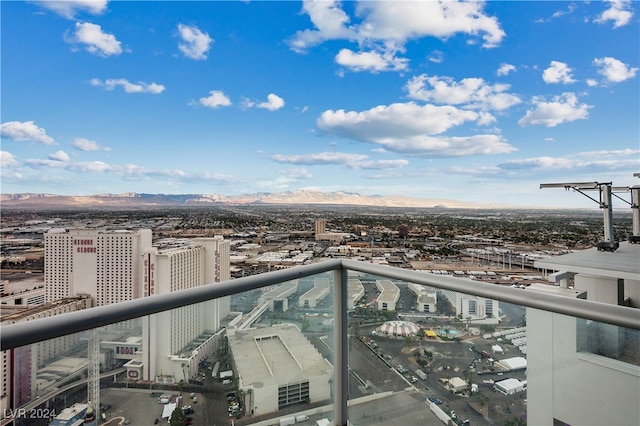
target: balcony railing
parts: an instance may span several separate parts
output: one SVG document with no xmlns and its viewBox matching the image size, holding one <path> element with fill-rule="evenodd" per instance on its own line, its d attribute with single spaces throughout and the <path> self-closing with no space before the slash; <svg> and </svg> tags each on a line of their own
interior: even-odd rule
<svg viewBox="0 0 640 426">
<path fill-rule="evenodd" d="M 632 330 L 635 334 L 640 328 L 639 313 L 637 309 L 534 291 L 530 291 L 444 275 L 427 274 L 422 272 L 347 260 L 331 260 L 318 263 L 257 275 L 244 277 L 224 282 L 129 301 L 1 327 L 1 343 L 3 351 L 103 327 L 113 324 L 145 317 L 184 307 L 299 279 L 332 273 L 333 315 L 332 380 L 333 424 L 346 426 L 348 418 L 349 382 L 350 372 L 348 364 L 349 352 L 348 299 L 347 284 L 351 274 L 362 274 L 396 280 L 498 301 L 533 309 L 537 311 L 563 315 Z M 631 374 L 636 374 L 634 366 Z"/>
</svg>

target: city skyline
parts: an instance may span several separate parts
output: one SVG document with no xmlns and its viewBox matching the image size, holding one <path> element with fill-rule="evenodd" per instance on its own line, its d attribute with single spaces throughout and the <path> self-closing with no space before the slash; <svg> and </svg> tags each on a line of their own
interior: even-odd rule
<svg viewBox="0 0 640 426">
<path fill-rule="evenodd" d="M 79 195 L 106 193 L 239 194 L 304 190 L 357 192 L 366 195 L 398 195 L 522 206 L 595 207 L 592 201 L 579 195 L 539 189 L 539 183 L 597 181 L 621 186 L 638 185 L 640 128 L 638 4 L 618 0 L 587 3 L 549 2 L 128 2 L 124 1 L 2 2 L 3 69 L 1 154 L 3 194 L 28 192 Z"/>
</svg>

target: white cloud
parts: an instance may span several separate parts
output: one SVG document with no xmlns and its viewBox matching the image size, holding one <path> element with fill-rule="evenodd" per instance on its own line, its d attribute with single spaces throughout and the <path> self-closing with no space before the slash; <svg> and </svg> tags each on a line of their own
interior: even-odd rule
<svg viewBox="0 0 640 426">
<path fill-rule="evenodd" d="M 4 169 L 17 167 L 19 164 L 14 155 L 6 151 L 0 151 L 0 168 Z"/>
<path fill-rule="evenodd" d="M 571 75 L 572 71 L 567 65 L 566 63 L 555 61 L 551 61 L 550 66 L 546 69 L 544 71 L 542 76 L 544 81 L 549 84 L 562 83 L 566 84 L 575 82 Z"/>
<path fill-rule="evenodd" d="M 187 174 L 181 170 L 177 169 L 159 169 L 146 167 L 133 164 L 127 164 L 123 165 L 111 166 L 104 170 L 127 179 L 156 178 L 156 177 L 172 179 L 178 179 L 187 177 Z M 101 162 L 93 162 L 92 164 L 99 167 Z"/>
<path fill-rule="evenodd" d="M 298 155 L 293 155 L 275 154 L 271 156 L 273 160 L 280 163 L 297 164 L 310 165 L 349 164 L 368 159 L 368 156 L 363 154 L 356 154 L 340 152 L 323 152 L 319 153 L 315 153 Z"/>
<path fill-rule="evenodd" d="M 423 134 L 438 134 L 469 121 L 475 121 L 479 119 L 479 114 L 472 111 L 462 110 L 452 106 L 418 105 L 410 101 L 409 103 L 395 103 L 387 106 L 383 105 L 361 112 L 340 110 L 328 110 L 322 113 L 317 122 L 318 127 L 325 133 L 363 141 L 381 141 L 389 139 L 403 138 Z"/>
<path fill-rule="evenodd" d="M 501 63 L 501 64 L 496 73 L 497 73 L 498 76 L 505 76 L 514 71 L 516 71 L 516 67 L 514 65 L 506 63 Z"/>
<path fill-rule="evenodd" d="M 558 18 L 565 15 L 573 13 L 576 9 L 578 7 L 574 4 L 570 4 L 567 6 L 567 10 L 559 10 L 553 13 L 552 18 Z"/>
<path fill-rule="evenodd" d="M 535 108 L 526 112 L 525 116 L 518 121 L 518 124 L 522 126 L 533 125 L 543 125 L 547 127 L 554 127 L 560 124 L 588 118 L 588 110 L 593 107 L 584 103 L 579 104 L 575 94 L 569 92 L 555 97 L 549 102 L 545 101 L 543 97 L 534 97 L 532 101 Z"/>
<path fill-rule="evenodd" d="M 198 173 L 191 176 L 183 180 L 196 181 L 202 181 L 213 182 L 219 184 L 227 184 L 236 181 L 234 177 L 230 175 L 219 173 L 214 173 L 207 172 L 203 173 Z"/>
<path fill-rule="evenodd" d="M 374 160 L 362 161 L 346 165 L 349 168 L 354 169 L 377 170 L 383 170 L 400 168 L 405 166 L 409 164 L 409 161 L 404 159 L 397 159 L 393 160 Z"/>
<path fill-rule="evenodd" d="M 326 134 L 372 143 L 383 147 L 388 151 L 421 156 L 454 156 L 484 154 L 506 153 L 516 150 L 497 135 L 477 135 L 465 137 L 437 137 L 433 136 L 468 122 L 477 122 L 486 120 L 486 115 L 472 111 L 459 109 L 452 106 L 418 105 L 411 102 L 379 106 L 363 112 L 336 110 L 327 110 L 317 120 L 318 128 Z"/>
<path fill-rule="evenodd" d="M 179 43 L 178 48 L 183 54 L 189 58 L 197 60 L 203 60 L 207 58 L 207 54 L 210 48 L 210 46 L 214 41 L 207 33 L 203 33 L 200 29 L 195 26 L 179 24 L 178 29 L 182 42 Z"/>
<path fill-rule="evenodd" d="M 601 14 L 595 21 L 597 23 L 605 23 L 608 21 L 613 21 L 613 27 L 618 28 L 627 25 L 630 21 L 633 15 L 631 8 L 631 0 L 608 0 L 610 7 Z"/>
<path fill-rule="evenodd" d="M 103 32 L 101 26 L 87 22 L 77 22 L 75 25 L 76 30 L 73 37 L 66 37 L 67 42 L 84 44 L 87 51 L 93 54 L 106 57 L 113 55 L 118 55 L 122 53 L 121 42 L 117 40 L 114 35 Z"/>
<path fill-rule="evenodd" d="M 626 159 L 604 160 L 595 158 L 592 160 L 583 160 L 565 157 L 553 157 L 543 156 L 531 158 L 510 160 L 498 165 L 500 169 L 508 171 L 535 171 L 540 172 L 563 171 L 570 171 L 572 174 L 580 171 L 588 171 L 595 172 L 600 170 L 605 171 L 627 170 L 634 171 L 640 166 L 640 159 Z"/>
<path fill-rule="evenodd" d="M 70 171 L 83 173 L 90 172 L 111 172 L 117 169 L 112 166 L 102 161 L 91 161 L 89 162 L 84 162 L 70 163 L 64 167 Z"/>
<path fill-rule="evenodd" d="M 440 104 L 463 105 L 469 108 L 488 110 L 504 110 L 521 102 L 520 97 L 505 92 L 511 87 L 507 84 L 498 84 L 490 85 L 481 78 L 466 78 L 458 82 L 449 77 L 429 76 L 423 74 L 410 79 L 406 86 L 410 98 L 419 100 L 436 102 Z M 432 88 L 427 90 L 427 85 Z"/>
<path fill-rule="evenodd" d="M 81 151 L 111 151 L 111 149 L 107 147 L 103 147 L 96 142 L 88 139 L 82 138 L 75 138 L 72 144 L 73 148 L 77 149 Z"/>
<path fill-rule="evenodd" d="M 256 105 L 258 108 L 262 108 L 271 111 L 275 111 L 283 107 L 285 104 L 284 100 L 276 94 L 271 93 L 267 97 L 267 101 L 260 103 Z"/>
<path fill-rule="evenodd" d="M 499 176 L 504 177 L 504 170 L 503 170 L 496 166 L 479 166 L 473 167 L 451 166 L 443 169 L 441 173 L 462 175 L 478 177 L 494 177 Z"/>
<path fill-rule="evenodd" d="M 199 101 L 200 104 L 206 107 L 213 108 L 217 108 L 221 106 L 227 106 L 231 105 L 231 100 L 221 91 L 213 90 L 209 92 L 210 96 L 200 98 Z"/>
<path fill-rule="evenodd" d="M 427 60 L 434 63 L 442 63 L 443 61 L 443 52 L 439 50 L 434 50 L 432 53 L 427 56 Z"/>
<path fill-rule="evenodd" d="M 6 151 L 0 151 L 0 175 L 3 181 L 10 181 L 19 180 L 23 178 L 23 176 L 20 171 L 20 164 L 16 159 L 14 155 Z"/>
<path fill-rule="evenodd" d="M 264 180 L 260 180 L 254 183 L 259 188 L 267 188 L 271 191 L 276 190 L 285 190 L 289 189 L 291 184 L 299 182 L 304 179 L 309 179 L 314 176 L 307 170 L 303 168 L 296 168 L 294 169 L 278 170 L 277 172 L 278 176 L 274 179 Z"/>
<path fill-rule="evenodd" d="M 357 33 L 351 28 L 346 26 L 350 20 L 349 16 L 340 8 L 340 2 L 336 1 L 316 1 L 304 0 L 302 9 L 304 13 L 308 14 L 316 30 L 310 30 L 298 31 L 296 34 L 289 42 L 291 49 L 299 53 L 303 53 L 309 48 L 328 40 L 337 39 L 354 39 Z"/>
<path fill-rule="evenodd" d="M 295 169 L 278 170 L 278 174 L 283 177 L 289 179 L 293 181 L 297 181 L 301 179 L 308 179 L 313 178 L 313 174 L 305 168 L 293 168 Z"/>
<path fill-rule="evenodd" d="M 46 130 L 35 125 L 34 121 L 19 122 L 17 121 L 3 123 L 0 127 L 0 135 L 4 138 L 11 139 L 17 141 L 25 141 L 30 140 L 41 143 L 45 145 L 55 145 L 55 140 L 46 134 Z"/>
<path fill-rule="evenodd" d="M 629 156 L 636 156 L 636 157 L 640 155 L 640 149 L 620 149 L 618 150 L 604 150 L 588 151 L 580 152 L 575 155 L 580 156 L 599 158 L 606 157 Z"/>
<path fill-rule="evenodd" d="M 507 154 L 516 151 L 517 149 L 503 140 L 499 135 L 481 134 L 470 136 L 435 136 L 420 135 L 403 139 L 391 140 L 380 142 L 387 150 L 399 153 L 413 155 L 423 157 L 456 157 L 476 155 Z"/>
<path fill-rule="evenodd" d="M 275 161 L 281 163 L 312 165 L 343 165 L 350 169 L 363 169 L 372 170 L 393 169 L 403 167 L 410 163 L 405 159 L 385 160 L 370 160 L 368 155 L 339 152 L 323 152 L 298 155 L 293 155 L 275 154 L 270 157 Z"/>
<path fill-rule="evenodd" d="M 114 88 L 119 86 L 123 88 L 126 93 L 143 93 L 160 94 L 165 90 L 165 86 L 154 82 L 150 83 L 140 82 L 132 83 L 125 79 L 108 79 L 104 81 L 95 78 L 90 80 L 90 84 L 94 86 L 103 87 L 107 90 L 114 90 Z"/>
<path fill-rule="evenodd" d="M 346 48 L 340 50 L 335 59 L 338 64 L 353 71 L 368 71 L 372 72 L 389 71 L 398 71 L 408 69 L 408 59 L 395 57 L 395 52 L 378 52 L 374 51 L 356 52 Z"/>
<path fill-rule="evenodd" d="M 68 156 L 63 152 L 59 152 L 49 156 L 49 159 L 29 159 L 25 161 L 25 164 L 35 169 L 50 168 L 57 168 L 76 173 L 107 173 L 127 179 L 138 180 L 136 179 L 157 178 L 184 179 L 189 178 L 187 174 L 181 170 L 161 169 L 150 168 L 133 164 L 117 165 L 113 165 L 100 161 L 78 162 L 68 161 Z"/>
<path fill-rule="evenodd" d="M 53 159 L 27 159 L 24 163 L 28 166 L 35 169 L 52 168 L 67 169 L 73 164 L 69 162 L 65 162 Z"/>
<path fill-rule="evenodd" d="M 618 83 L 634 77 L 638 71 L 638 67 L 631 67 L 617 59 L 610 57 L 605 57 L 601 58 L 596 58 L 593 63 L 600 68 L 598 72 L 605 77 L 608 82 Z"/>
<path fill-rule="evenodd" d="M 589 87 L 594 87 L 598 85 L 598 84 L 597 80 L 593 79 L 587 79 L 586 82 Z"/>
<path fill-rule="evenodd" d="M 167 183 L 184 182 L 212 182 L 220 184 L 224 184 L 229 183 L 235 180 L 232 176 L 219 173 L 188 173 L 178 169 L 161 169 L 142 166 L 134 164 L 115 165 L 99 161 L 77 162 L 71 161 L 68 155 L 63 150 L 49 155 L 47 159 L 29 159 L 24 162 L 25 165 L 38 170 L 50 168 L 80 174 L 103 173 L 119 177 L 126 180 L 153 180 L 164 179 Z M 2 159 L 10 164 L 15 160 L 11 154 L 2 154 Z"/>
<path fill-rule="evenodd" d="M 531 158 L 510 160 L 498 165 L 499 168 L 507 170 L 532 169 L 570 169 L 574 167 L 575 163 L 569 159 L 565 158 L 557 158 L 546 156 Z"/>
<path fill-rule="evenodd" d="M 49 159 L 55 161 L 66 162 L 70 161 L 70 158 L 67 153 L 61 150 L 49 155 Z"/>
<path fill-rule="evenodd" d="M 499 45 L 505 34 L 496 18 L 488 16 L 484 13 L 484 2 L 470 2 L 453 0 L 444 2 L 429 1 L 417 2 L 366 1 L 357 3 L 355 15 L 362 20 L 358 23 L 351 23 L 351 18 L 341 7 L 341 3 L 334 1 L 316 1 L 304 0 L 302 11 L 309 15 L 314 28 L 297 32 L 288 42 L 291 49 L 299 53 L 305 52 L 310 48 L 329 40 L 347 40 L 358 44 L 359 51 L 344 48 L 336 55 L 336 61 L 344 67 L 357 71 L 398 71 L 408 69 L 408 59 L 395 57 L 398 52 L 404 52 L 406 41 L 431 36 L 445 39 L 460 33 L 466 34 L 472 37 L 482 37 L 484 47 L 494 47 Z M 438 56 L 432 56 L 436 62 L 442 59 Z"/>
<path fill-rule="evenodd" d="M 471 2 L 457 1 L 437 2 L 433 1 L 421 2 L 371 2 L 367 1 L 357 3 L 357 14 L 364 17 L 362 24 L 358 27 L 359 37 L 366 40 L 378 40 L 403 43 L 409 40 L 429 36 L 445 39 L 459 33 L 475 36 L 481 35 L 485 47 L 496 47 L 505 35 L 496 18 L 487 16 L 484 12 L 484 2 Z"/>
<path fill-rule="evenodd" d="M 559 10 L 553 13 L 550 18 L 544 19 L 546 18 L 539 18 L 534 21 L 537 23 L 546 23 L 551 21 L 551 20 L 559 18 L 565 15 L 567 15 L 573 13 L 577 8 L 578 7 L 574 4 L 572 3 L 568 5 L 566 10 Z"/>
<path fill-rule="evenodd" d="M 103 14 L 107 7 L 108 0 L 59 0 L 55 1 L 51 0 L 45 1 L 35 1 L 33 2 L 60 15 L 68 19 L 73 19 L 79 12 L 86 12 L 90 14 L 97 15 Z"/>
</svg>

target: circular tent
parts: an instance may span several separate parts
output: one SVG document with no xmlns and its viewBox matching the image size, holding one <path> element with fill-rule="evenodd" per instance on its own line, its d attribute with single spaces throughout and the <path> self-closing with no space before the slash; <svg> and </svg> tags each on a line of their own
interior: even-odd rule
<svg viewBox="0 0 640 426">
<path fill-rule="evenodd" d="M 386 322 L 376 329 L 376 334 L 387 337 L 402 337 L 415 336 L 421 328 L 414 323 L 405 321 L 390 321 Z"/>
</svg>

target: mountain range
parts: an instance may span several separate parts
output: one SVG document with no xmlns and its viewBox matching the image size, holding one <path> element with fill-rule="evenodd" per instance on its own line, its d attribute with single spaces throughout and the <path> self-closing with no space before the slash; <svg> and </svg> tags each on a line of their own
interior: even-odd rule
<svg viewBox="0 0 640 426">
<path fill-rule="evenodd" d="M 167 207 L 174 207 L 230 205 L 336 205 L 359 206 L 392 207 L 472 209 L 485 209 L 511 207 L 502 205 L 462 202 L 448 199 L 431 199 L 415 198 L 397 195 L 379 196 L 371 196 L 339 191 L 335 192 L 325 192 L 310 190 L 298 190 L 278 193 L 260 193 L 236 195 L 202 194 L 157 194 L 135 193 L 80 195 L 62 195 L 35 193 L 0 194 L 0 200 L 3 208 L 53 209 L 58 208 L 79 208 L 98 209 L 102 208 Z"/>
</svg>

